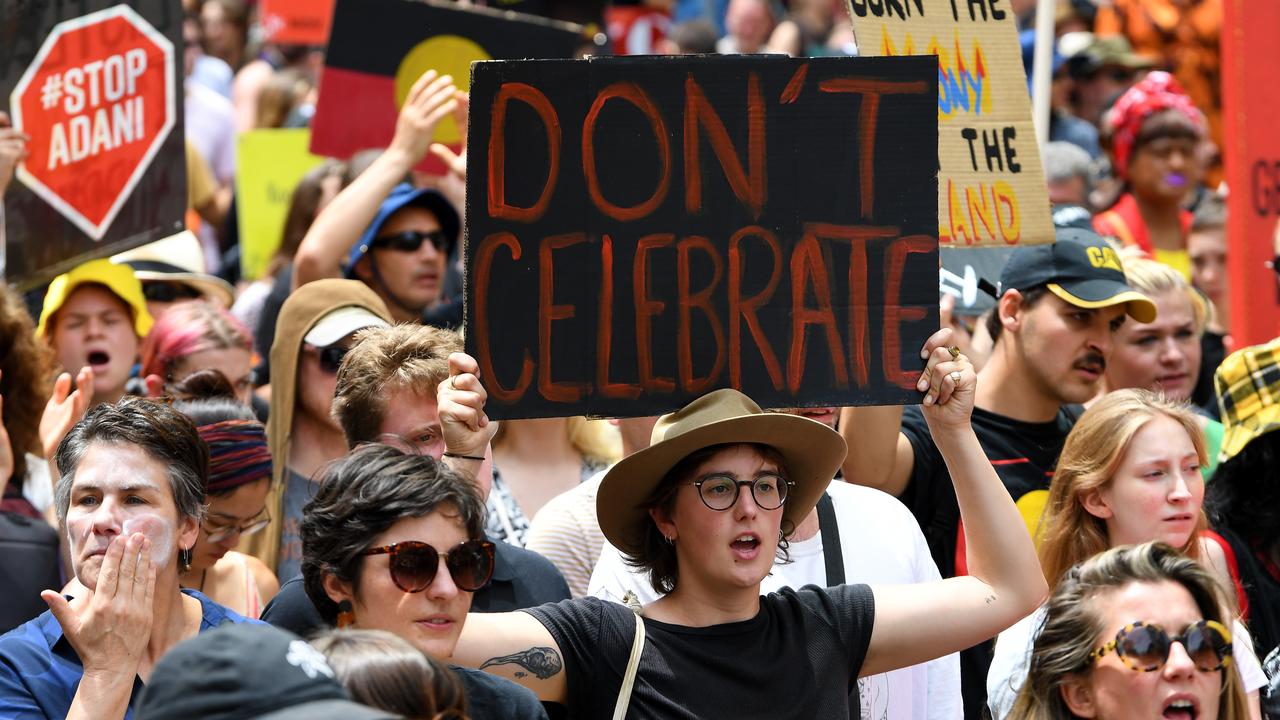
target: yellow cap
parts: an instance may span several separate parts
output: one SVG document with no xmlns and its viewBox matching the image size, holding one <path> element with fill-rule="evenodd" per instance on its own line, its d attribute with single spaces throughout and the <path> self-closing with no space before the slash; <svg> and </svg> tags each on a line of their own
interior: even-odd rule
<svg viewBox="0 0 1280 720">
<path fill-rule="evenodd" d="M 132 311 L 135 331 L 139 338 L 145 338 L 152 326 L 154 320 L 147 309 L 141 284 L 130 267 L 100 259 L 84 263 L 65 273 L 56 277 L 49 286 L 35 333 L 37 338 L 46 338 L 50 325 L 50 320 L 79 286 L 85 284 L 99 284 L 104 286 L 129 306 Z"/>
</svg>

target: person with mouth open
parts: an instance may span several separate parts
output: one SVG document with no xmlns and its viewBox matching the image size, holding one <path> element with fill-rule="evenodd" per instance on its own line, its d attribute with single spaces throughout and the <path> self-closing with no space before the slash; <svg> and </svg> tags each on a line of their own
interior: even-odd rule
<svg viewBox="0 0 1280 720">
<path fill-rule="evenodd" d="M 1036 640 L 1028 678 L 1009 717 L 1018 720 L 1066 720 L 1076 718 L 1099 720 L 1244 720 L 1250 716 L 1233 653 L 1230 615 L 1222 610 L 1229 600 L 1221 585 L 1205 567 L 1159 541 L 1110 549 L 1067 571 L 1046 606 L 1043 628 Z"/>
<path fill-rule="evenodd" d="M 761 595 L 761 583 L 799 524 L 810 512 L 842 462 L 847 448 L 839 434 L 825 425 L 796 415 L 764 412 L 746 396 L 732 389 L 716 390 L 657 420 L 651 446 L 620 461 L 604 477 L 596 500 L 603 534 L 667 592 L 661 599 L 637 609 L 588 596 L 511 613 L 470 615 L 454 651 L 454 661 L 517 680 L 548 702 L 566 705 L 569 717 L 727 717 L 828 718 L 859 716 L 858 698 L 849 694 L 859 677 L 917 664 L 971 646 L 1021 618 L 1043 599 L 1046 588 L 1018 512 L 983 453 L 969 421 L 976 387 L 972 366 L 963 355 L 948 348 L 950 329 L 937 332 L 923 348 L 925 417 L 954 474 L 956 492 L 967 522 L 971 576 L 909 586 L 838 585 L 829 589 L 810 586 Z"/>
<path fill-rule="evenodd" d="M 1117 238 L 1123 245 L 1135 247 L 1144 254 L 1177 270 L 1190 281 L 1192 267 L 1187 248 L 1193 217 L 1182 205 L 1199 183 L 1205 171 L 1198 152 L 1205 135 L 1205 118 L 1173 77 L 1164 71 L 1154 71 L 1125 92 L 1105 117 L 1104 137 L 1109 138 L 1109 152 L 1115 173 L 1124 183 L 1124 191 L 1111 208 L 1094 216 L 1094 227 L 1100 234 Z"/>
<path fill-rule="evenodd" d="M 1063 581 L 1070 568 L 1112 547 L 1158 541 L 1203 564 L 1225 590 L 1240 593 L 1225 555 L 1202 510 L 1206 484 L 1200 471 L 1208 452 L 1198 417 L 1188 406 L 1170 401 L 1143 389 L 1124 389 L 1107 394 L 1086 412 L 1069 435 L 1052 482 L 1048 506 L 1039 526 L 1041 566 L 1051 587 Z M 987 681 L 989 709 L 994 720 L 1009 718 L 1015 699 L 1026 678 L 1033 646 L 1047 610 L 1044 606 L 999 636 Z M 1260 718 L 1258 692 L 1267 682 L 1244 624 L 1234 620 L 1236 603 L 1227 591 L 1221 613 L 1234 641 L 1232 674 L 1237 674 L 1248 697 L 1249 717 Z"/>
<path fill-rule="evenodd" d="M 126 385 L 138 360 L 140 346 L 153 324 L 140 283 L 130 267 L 103 260 L 94 260 L 80 265 L 52 281 L 46 293 L 35 336 L 46 340 L 52 348 L 61 367 L 69 374 L 84 378 L 83 370 L 88 367 L 92 372 L 92 404 L 114 403 L 126 394 Z"/>
<path fill-rule="evenodd" d="M 1049 482 L 1067 434 L 1084 410 L 1080 405 L 1097 395 L 1118 330 L 1127 316 L 1144 323 L 1156 318 L 1155 304 L 1128 284 L 1119 253 L 1093 231 L 1077 228 L 1059 228 L 1053 244 L 1019 246 L 1002 269 L 997 303 L 984 325 L 993 341 L 992 353 L 980 373 L 972 424 L 984 452 L 1022 513 L 1025 532 L 1033 532 L 1048 496 Z M 850 448 L 842 471 L 847 481 L 875 488 L 896 496 L 913 512 L 943 578 L 965 574 L 965 530 L 952 487 L 949 467 L 930 433 L 921 407 L 845 407 L 839 427 Z M 984 704 L 987 670 L 990 660 L 989 642 L 961 654 L 961 683 L 966 717 L 976 717 Z"/>
</svg>

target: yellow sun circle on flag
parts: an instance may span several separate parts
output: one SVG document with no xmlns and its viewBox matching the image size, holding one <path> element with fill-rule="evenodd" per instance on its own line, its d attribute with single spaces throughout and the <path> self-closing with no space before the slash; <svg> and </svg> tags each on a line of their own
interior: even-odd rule
<svg viewBox="0 0 1280 720">
<path fill-rule="evenodd" d="M 403 105 L 414 83 L 427 71 L 433 69 L 442 75 L 451 75 L 456 86 L 464 92 L 469 90 L 470 68 L 472 61 L 492 59 L 482 46 L 467 38 L 455 35 L 438 35 L 418 43 L 405 56 L 398 66 L 395 77 L 395 92 L 397 109 Z M 462 136 L 452 116 L 448 116 L 437 126 L 436 141 L 447 144 L 460 142 Z"/>
</svg>

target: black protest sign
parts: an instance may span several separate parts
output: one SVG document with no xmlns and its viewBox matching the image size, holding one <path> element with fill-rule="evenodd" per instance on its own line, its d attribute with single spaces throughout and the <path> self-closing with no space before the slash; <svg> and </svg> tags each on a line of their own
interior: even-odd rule
<svg viewBox="0 0 1280 720">
<path fill-rule="evenodd" d="M 480 366 L 489 396 L 487 411 L 496 418 L 646 415 L 669 411 L 714 388 L 737 387 L 766 407 L 918 402 L 919 349 L 938 324 L 936 61 L 927 57 L 802 59 L 738 56 L 487 62 L 473 66 L 467 200 L 466 346 Z"/>
<path fill-rule="evenodd" d="M 27 159 L 20 163 L 4 200 L 6 218 L 4 268 L 5 279 L 25 289 L 87 260 L 110 255 L 181 231 L 187 203 L 183 130 L 181 8 L 171 2 L 144 0 L 126 5 L 100 0 L 75 3 L 7 3 L 0 6 L 0 88 L 14 127 L 29 135 Z"/>
</svg>

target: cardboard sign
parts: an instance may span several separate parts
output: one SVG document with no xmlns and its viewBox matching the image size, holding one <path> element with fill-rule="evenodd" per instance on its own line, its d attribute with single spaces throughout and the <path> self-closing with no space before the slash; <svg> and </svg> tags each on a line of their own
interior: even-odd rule
<svg viewBox="0 0 1280 720">
<path fill-rule="evenodd" d="M 7 216 L 7 280 L 25 288 L 87 260 L 118 252 L 179 231 L 186 205 L 185 159 L 182 134 L 180 11 L 167 3 L 154 0 L 125 6 L 91 1 L 76 4 L 75 17 L 57 15 L 63 5 L 48 3 L 8 3 L 0 11 L 0 91 L 15 127 L 30 135 L 27 159 L 20 164 L 5 200 Z"/>
<path fill-rule="evenodd" d="M 936 55 L 938 64 L 939 192 L 938 202 L 939 240 L 943 247 L 1001 246 L 1053 242 L 1054 235 L 1048 198 L 1034 127 L 1014 15 L 1007 0 L 847 0 L 861 56 Z"/>
<path fill-rule="evenodd" d="M 578 50 L 582 27 L 524 15 L 450 5 L 436 5 L 413 0 L 336 0 L 334 21 L 320 83 L 321 90 L 312 127 L 312 153 L 345 159 L 362 150 L 387 147 L 393 138 L 399 109 L 415 81 L 428 69 L 451 75 L 459 89 L 467 91 L 472 61 L 511 58 L 569 58 Z M 435 140 L 461 150 L 461 134 L 450 116 L 438 125 Z M 443 165 L 431 155 L 419 169 L 443 175 Z"/>
<path fill-rule="evenodd" d="M 260 7 L 261 22 L 268 41 L 272 43 L 317 46 L 323 46 L 327 43 L 333 14 L 333 0 L 262 0 Z"/>
<path fill-rule="evenodd" d="M 237 214 L 241 251 L 241 276 L 245 279 L 257 279 L 261 276 L 280 244 L 294 189 L 305 174 L 325 160 L 308 152 L 311 131 L 305 129 L 269 129 L 244 132 L 238 137 L 236 170 Z"/>
<path fill-rule="evenodd" d="M 1280 254 L 1280 137 L 1275 131 L 1274 110 L 1280 106 L 1280 88 L 1271 76 L 1280 63 L 1280 46 L 1275 43 L 1274 29 L 1280 26 L 1280 4 L 1266 0 L 1225 0 L 1223 27 L 1232 31 L 1223 33 L 1223 84 L 1225 141 L 1224 156 L 1228 186 L 1228 285 L 1231 335 L 1237 347 L 1263 343 L 1280 334 L 1280 292 L 1275 271 L 1266 265 Z"/>
<path fill-rule="evenodd" d="M 766 407 L 918 402 L 919 348 L 938 325 L 936 211 L 936 62 L 931 58 L 789 58 L 778 56 L 703 56 L 477 63 L 472 78 L 466 253 L 466 347 L 479 363 L 490 396 L 485 410 L 498 419 L 571 415 L 630 416 L 668 412 L 715 388 L 737 387 Z"/>
</svg>

